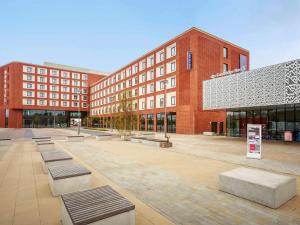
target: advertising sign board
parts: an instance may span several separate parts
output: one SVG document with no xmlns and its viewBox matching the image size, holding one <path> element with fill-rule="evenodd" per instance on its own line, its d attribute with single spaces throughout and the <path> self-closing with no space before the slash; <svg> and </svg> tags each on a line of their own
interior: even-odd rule
<svg viewBox="0 0 300 225">
<path fill-rule="evenodd" d="M 261 159 L 261 146 L 262 132 L 262 128 L 261 124 L 247 124 L 247 158 L 252 158 Z"/>
</svg>

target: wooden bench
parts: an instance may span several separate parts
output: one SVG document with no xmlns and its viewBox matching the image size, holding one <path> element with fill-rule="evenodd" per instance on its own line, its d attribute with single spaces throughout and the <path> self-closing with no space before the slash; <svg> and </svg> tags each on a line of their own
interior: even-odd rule
<svg viewBox="0 0 300 225">
<path fill-rule="evenodd" d="M 111 140 L 113 135 L 111 134 L 97 134 L 96 136 L 96 140 L 102 141 L 103 140 Z"/>
<path fill-rule="evenodd" d="M 40 143 L 37 143 L 38 149 L 38 151 L 42 152 L 46 151 L 53 150 L 55 149 L 54 144 L 53 142 L 44 142 Z"/>
<path fill-rule="evenodd" d="M 84 141 L 84 136 L 78 135 L 80 136 L 77 135 L 73 135 L 75 136 L 67 136 L 67 141 L 72 142 L 80 142 Z"/>
<path fill-rule="evenodd" d="M 296 195 L 296 178 L 264 171 L 260 170 L 240 167 L 239 168 L 224 172 L 219 175 L 219 182 L 220 190 L 229 193 L 258 203 L 272 208 L 277 208 L 289 200 Z"/>
<path fill-rule="evenodd" d="M 62 221 L 63 225 L 79 225 L 83 224 L 104 225 L 135 225 L 135 206 L 125 198 L 118 193 L 109 186 L 104 186 L 84 191 L 62 195 L 61 199 Z"/>
<path fill-rule="evenodd" d="M 82 190 L 89 189 L 90 187 L 91 177 L 91 173 L 89 170 L 82 166 L 78 164 L 73 164 L 71 165 L 66 165 L 50 167 L 48 169 L 48 175 L 49 185 L 52 192 L 53 196 L 57 196 L 62 194 L 74 192 Z"/>
<path fill-rule="evenodd" d="M 52 166 L 70 165 L 73 163 L 72 158 L 70 155 L 63 151 L 47 151 L 45 152 L 41 152 L 42 162 L 43 169 L 46 174 L 48 172 L 48 168 Z"/>
<path fill-rule="evenodd" d="M 172 143 L 167 141 L 168 140 L 156 139 L 158 138 L 141 137 L 131 137 L 131 142 L 140 143 L 147 145 L 159 147 L 165 148 L 166 147 L 172 147 Z"/>
<path fill-rule="evenodd" d="M 8 145 L 12 143 L 12 139 L 7 138 L 3 138 L 1 139 L 0 140 L 0 145 Z"/>
</svg>

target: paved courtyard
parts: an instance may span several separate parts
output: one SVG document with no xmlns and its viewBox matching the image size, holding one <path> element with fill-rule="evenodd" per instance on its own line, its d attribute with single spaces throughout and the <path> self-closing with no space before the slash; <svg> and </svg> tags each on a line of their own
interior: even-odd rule
<svg viewBox="0 0 300 225">
<path fill-rule="evenodd" d="M 0 146 L 0 224 L 60 224 L 59 203 L 58 199 L 51 196 L 47 183 L 47 176 L 42 173 L 39 154 L 29 139 L 33 136 L 51 136 L 55 138 L 55 144 L 58 149 L 64 150 L 73 155 L 76 160 L 89 168 L 93 173 L 93 186 L 108 184 L 124 195 L 137 206 L 137 224 L 300 224 L 300 145 L 296 143 L 268 142 L 263 142 L 263 160 L 253 160 L 245 159 L 245 140 L 236 138 L 177 135 L 172 135 L 171 139 L 175 145 L 172 149 L 164 150 L 136 143 L 125 142 L 115 139 L 108 141 L 96 141 L 91 132 L 86 133 L 86 138 L 84 142 L 64 142 L 64 136 L 75 133 L 75 131 L 64 129 L 14 129 L 10 130 L 0 129 L 0 138 L 11 137 L 18 138 L 11 146 Z M 218 173 L 239 167 L 243 165 L 297 176 L 297 196 L 276 210 L 218 191 Z"/>
</svg>

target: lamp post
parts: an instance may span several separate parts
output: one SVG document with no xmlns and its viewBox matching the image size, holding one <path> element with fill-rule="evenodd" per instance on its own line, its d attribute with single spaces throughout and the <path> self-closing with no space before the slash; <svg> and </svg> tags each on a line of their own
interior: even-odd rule
<svg viewBox="0 0 300 225">
<path fill-rule="evenodd" d="M 56 117 L 55 118 L 56 114 L 55 116 L 56 112 L 55 114 L 56 110 L 56 107 L 55 109 L 56 105 L 56 101 L 55 100 L 54 109 L 54 114 L 53 112 L 54 117 L 53 120 L 54 118 L 53 124 L 54 122 L 54 129 L 56 127 L 55 122 L 56 124 L 56 119 L 55 121 Z"/>
<path fill-rule="evenodd" d="M 82 90 L 78 89 L 78 99 L 79 97 L 78 102 L 78 128 L 77 133 L 79 137 L 80 134 L 80 117 L 81 119 L 80 112 L 80 105 L 81 91 Z"/>
<path fill-rule="evenodd" d="M 167 138 L 168 140 L 167 133 L 167 108 L 166 104 L 167 104 L 166 92 L 168 81 L 166 78 L 163 82 L 164 82 L 164 134 L 165 138 Z"/>
</svg>

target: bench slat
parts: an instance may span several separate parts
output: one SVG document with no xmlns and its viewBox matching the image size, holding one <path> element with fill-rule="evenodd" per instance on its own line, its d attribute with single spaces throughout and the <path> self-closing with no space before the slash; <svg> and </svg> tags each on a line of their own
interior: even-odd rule
<svg viewBox="0 0 300 225">
<path fill-rule="evenodd" d="M 65 206 L 67 210 L 74 225 L 88 224 L 126 212 L 133 210 L 135 206 L 125 198 L 118 193 L 109 186 L 104 186 L 97 188 L 93 189 L 79 192 L 62 195 L 62 199 Z"/>
<path fill-rule="evenodd" d="M 73 164 L 75 165 L 57 166 L 48 168 L 49 171 L 54 181 L 55 180 L 64 179 L 74 177 L 86 175 L 91 174 L 91 173 L 89 170 L 82 166 L 78 164 Z"/>
</svg>

